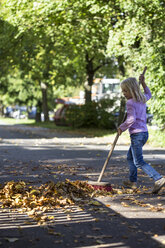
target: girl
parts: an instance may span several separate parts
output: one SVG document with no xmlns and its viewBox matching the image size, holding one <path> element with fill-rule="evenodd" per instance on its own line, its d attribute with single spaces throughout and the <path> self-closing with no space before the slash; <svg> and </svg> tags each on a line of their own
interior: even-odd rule
<svg viewBox="0 0 165 248">
<path fill-rule="evenodd" d="M 118 129 L 118 134 L 121 135 L 124 131 L 128 129 L 130 134 L 131 145 L 127 154 L 127 159 L 129 166 L 129 181 L 124 182 L 125 186 L 131 187 L 132 188 L 136 188 L 137 176 L 137 168 L 141 168 L 149 177 L 153 178 L 155 182 L 152 192 L 154 194 L 158 193 L 161 188 L 165 185 L 165 178 L 161 176 L 158 172 L 143 160 L 143 153 L 142 149 L 143 145 L 147 142 L 148 136 L 148 131 L 146 123 L 146 103 L 151 97 L 151 93 L 145 82 L 144 74 L 141 74 L 139 78 L 140 83 L 141 83 L 144 90 L 144 96 L 141 91 L 139 84 L 136 79 L 132 77 L 128 78 L 121 83 L 121 88 L 124 95 L 127 100 L 126 106 L 127 110 L 127 118 L 124 123 L 121 124 Z"/>
</svg>

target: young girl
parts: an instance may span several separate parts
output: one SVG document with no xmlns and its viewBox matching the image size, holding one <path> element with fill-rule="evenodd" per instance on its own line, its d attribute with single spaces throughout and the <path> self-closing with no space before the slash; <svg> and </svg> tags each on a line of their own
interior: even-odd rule
<svg viewBox="0 0 165 248">
<path fill-rule="evenodd" d="M 129 166 L 129 181 L 124 182 L 125 186 L 131 187 L 132 188 L 136 188 L 137 176 L 137 168 L 141 168 L 149 177 L 153 178 L 155 182 L 152 192 L 154 194 L 158 193 L 161 188 L 165 185 L 165 178 L 161 176 L 158 172 L 143 160 L 143 153 L 142 149 L 143 145 L 147 142 L 148 138 L 148 131 L 146 123 L 146 103 L 151 97 L 151 93 L 145 82 L 144 74 L 141 74 L 139 78 L 140 83 L 141 83 L 144 90 L 144 96 L 141 91 L 139 84 L 136 79 L 132 77 L 128 78 L 121 83 L 121 88 L 124 95 L 127 100 L 126 106 L 127 112 L 127 118 L 124 123 L 121 124 L 118 129 L 118 134 L 121 135 L 121 133 L 128 129 L 130 134 L 131 144 L 127 154 L 127 159 Z"/>
</svg>

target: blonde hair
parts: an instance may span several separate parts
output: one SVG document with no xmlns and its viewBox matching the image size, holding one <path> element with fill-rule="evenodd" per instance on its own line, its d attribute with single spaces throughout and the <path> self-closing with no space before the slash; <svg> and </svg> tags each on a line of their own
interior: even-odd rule
<svg viewBox="0 0 165 248">
<path fill-rule="evenodd" d="M 137 78 L 131 77 L 128 78 L 123 81 L 122 80 L 121 87 L 126 89 L 129 90 L 132 97 L 134 101 L 139 102 L 143 102 L 144 104 L 147 100 L 145 96 L 141 91 L 140 86 L 136 79 Z"/>
</svg>

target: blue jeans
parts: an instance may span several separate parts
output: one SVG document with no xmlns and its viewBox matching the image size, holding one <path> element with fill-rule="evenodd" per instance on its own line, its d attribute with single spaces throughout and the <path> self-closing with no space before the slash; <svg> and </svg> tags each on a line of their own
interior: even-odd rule
<svg viewBox="0 0 165 248">
<path fill-rule="evenodd" d="M 130 139 L 131 137 L 131 145 L 127 154 L 127 159 L 129 166 L 129 178 L 131 182 L 136 182 L 137 180 L 137 168 L 139 168 L 143 170 L 148 176 L 152 178 L 156 181 L 163 177 L 153 168 L 143 160 L 143 153 L 142 149 L 143 145 L 147 142 L 148 138 L 148 132 L 138 132 L 140 133 L 131 134 Z"/>
</svg>

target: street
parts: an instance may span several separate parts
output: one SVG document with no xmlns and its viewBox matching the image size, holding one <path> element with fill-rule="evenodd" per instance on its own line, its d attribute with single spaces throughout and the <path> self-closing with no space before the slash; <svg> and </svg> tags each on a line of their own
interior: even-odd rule
<svg viewBox="0 0 165 248">
<path fill-rule="evenodd" d="M 101 248 L 105 247 L 120 248 L 158 248 L 165 247 L 165 188 L 157 195 L 150 194 L 154 182 L 141 171 L 139 171 L 139 182 L 138 180 L 139 191 L 130 193 L 122 191 L 122 181 L 128 178 L 128 169 L 126 161 L 126 153 L 128 149 L 128 145 L 123 143 L 119 139 L 104 175 L 103 180 L 110 182 L 116 193 L 111 196 L 100 196 L 94 199 L 93 203 L 83 205 L 77 204 L 65 208 L 55 209 L 47 214 L 53 221 L 44 225 L 39 225 L 25 213 L 21 213 L 18 209 L 12 210 L 6 207 L 0 209 L 0 247 L 9 248 L 29 247 L 40 248 L 50 248 L 55 247 L 62 248 L 66 247 L 85 248 Z M 0 144 L 1 148 L 0 159 L 0 184 L 2 185 L 7 182 L 12 181 L 24 181 L 32 185 L 40 185 L 52 181 L 56 183 L 68 179 L 73 181 L 78 180 L 84 181 L 88 180 L 96 181 L 98 177 L 113 141 L 99 138 L 90 138 L 84 137 L 52 131 L 42 128 L 29 128 L 19 125 L 15 126 L 2 124 L 0 126 Z M 163 175 L 165 175 L 165 149 L 161 148 L 154 148 L 146 145 L 144 149 L 144 156 L 146 161 L 150 163 Z M 98 204 L 94 204 L 97 199 Z"/>
</svg>

